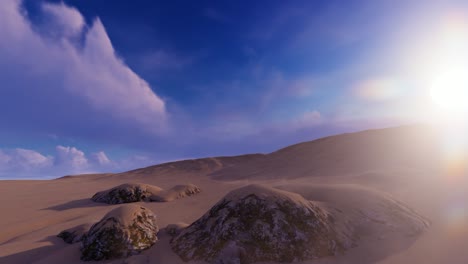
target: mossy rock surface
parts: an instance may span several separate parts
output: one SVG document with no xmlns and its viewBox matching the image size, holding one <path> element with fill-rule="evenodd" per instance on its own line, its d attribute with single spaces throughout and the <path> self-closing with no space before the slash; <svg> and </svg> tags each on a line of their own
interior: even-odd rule
<svg viewBox="0 0 468 264">
<path fill-rule="evenodd" d="M 82 241 L 81 253 L 82 253 L 81 259 L 86 261 L 93 260 L 100 260 L 120 258 L 134 255 L 152 246 L 157 240 L 158 227 L 156 223 L 156 216 L 150 210 L 140 206 L 134 205 L 125 205 L 111 211 L 98 222 L 92 226 Z"/>
<path fill-rule="evenodd" d="M 345 250 L 345 245 L 334 229 L 331 217 L 326 210 L 297 194 L 258 185 L 250 185 L 233 191 L 227 195 L 201 218 L 185 229 L 171 241 L 172 248 L 184 261 L 201 260 L 213 263 L 250 263 L 266 261 L 285 262 L 292 262 L 334 255 Z"/>
<path fill-rule="evenodd" d="M 61 231 L 57 236 L 57 237 L 62 238 L 65 242 L 69 244 L 73 244 L 79 242 L 81 242 L 84 238 L 91 225 L 89 224 L 83 224 L 78 226 Z"/>
</svg>

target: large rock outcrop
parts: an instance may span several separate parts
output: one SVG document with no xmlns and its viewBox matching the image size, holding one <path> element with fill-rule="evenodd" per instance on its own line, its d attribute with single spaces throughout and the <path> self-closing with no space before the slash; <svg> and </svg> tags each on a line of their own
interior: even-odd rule
<svg viewBox="0 0 468 264">
<path fill-rule="evenodd" d="M 116 204 L 129 203 L 143 201 L 149 201 L 149 197 L 158 193 L 163 190 L 159 187 L 147 184 L 135 183 L 126 183 L 110 189 L 96 193 L 92 198 L 93 201 L 98 202 L 110 204 Z"/>
<path fill-rule="evenodd" d="M 102 218 L 102 220 L 92 226 L 82 241 L 81 253 L 82 253 L 81 259 L 86 261 L 93 260 L 98 260 L 111 259 L 125 257 L 136 254 L 152 246 L 157 240 L 158 227 L 156 223 L 156 217 L 149 209 L 136 205 L 124 205 L 111 211 Z"/>
<path fill-rule="evenodd" d="M 344 250 L 349 244 L 344 236 L 339 235 L 334 229 L 332 216 L 317 204 L 306 200 L 298 194 L 258 185 L 250 185 L 229 193 L 203 216 L 183 231 L 171 241 L 172 249 L 184 260 L 201 260 L 213 263 L 251 263 L 263 261 L 291 262 L 333 255 Z"/>
</svg>

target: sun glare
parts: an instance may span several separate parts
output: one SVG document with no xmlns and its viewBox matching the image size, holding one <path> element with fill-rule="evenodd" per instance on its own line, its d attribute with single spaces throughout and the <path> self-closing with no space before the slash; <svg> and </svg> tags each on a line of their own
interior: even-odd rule
<svg viewBox="0 0 468 264">
<path fill-rule="evenodd" d="M 434 82 L 431 91 L 431 96 L 433 100 L 437 105 L 445 110 L 458 113 L 463 112 L 468 112 L 468 70 L 457 70 L 448 71 L 438 76 Z"/>
</svg>

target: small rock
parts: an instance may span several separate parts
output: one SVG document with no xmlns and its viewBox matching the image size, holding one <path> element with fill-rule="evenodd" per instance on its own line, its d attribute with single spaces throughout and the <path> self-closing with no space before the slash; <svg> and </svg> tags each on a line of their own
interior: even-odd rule
<svg viewBox="0 0 468 264">
<path fill-rule="evenodd" d="M 136 205 L 124 205 L 111 211 L 102 218 L 102 220 L 92 226 L 82 241 L 82 246 L 81 250 L 82 254 L 81 259 L 86 261 L 93 260 L 99 260 L 119 258 L 134 255 L 152 246 L 157 240 L 158 227 L 156 223 L 156 217 L 149 209 Z"/>
<path fill-rule="evenodd" d="M 96 193 L 92 198 L 93 201 L 98 202 L 110 204 L 117 204 L 137 202 L 144 201 L 149 201 L 149 197 L 155 195 L 163 190 L 159 187 L 147 184 L 133 183 L 126 183 L 107 190 Z"/>
<path fill-rule="evenodd" d="M 86 233 L 89 229 L 91 225 L 89 224 L 83 224 L 72 228 L 61 231 L 57 236 L 58 237 L 62 238 L 66 243 L 71 244 L 76 243 L 82 241 Z"/>
<path fill-rule="evenodd" d="M 192 196 L 201 192 L 200 188 L 192 184 L 189 184 L 185 185 L 177 185 L 168 190 L 165 190 L 160 192 L 153 195 L 149 198 L 150 201 L 161 202 L 168 202 L 183 198 L 185 197 Z"/>
</svg>

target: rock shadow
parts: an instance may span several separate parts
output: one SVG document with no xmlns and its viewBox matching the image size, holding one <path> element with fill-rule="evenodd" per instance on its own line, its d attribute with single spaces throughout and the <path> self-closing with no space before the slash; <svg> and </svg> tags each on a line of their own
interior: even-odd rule
<svg viewBox="0 0 468 264">
<path fill-rule="evenodd" d="M 62 211 L 79 208 L 98 207 L 110 206 L 108 204 L 100 203 L 93 202 L 92 200 L 88 198 L 83 198 L 85 199 L 80 199 L 67 202 L 57 205 L 41 209 L 42 210 L 47 210 Z"/>
</svg>

